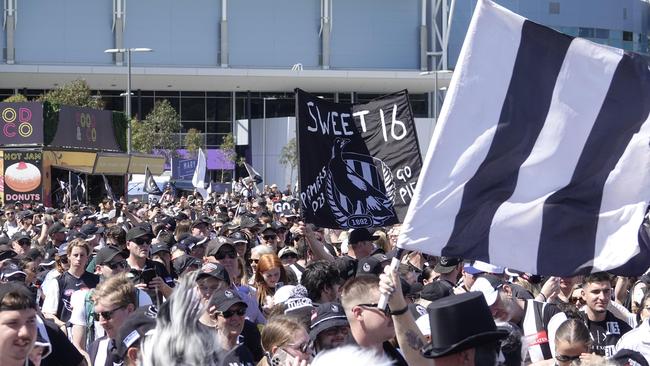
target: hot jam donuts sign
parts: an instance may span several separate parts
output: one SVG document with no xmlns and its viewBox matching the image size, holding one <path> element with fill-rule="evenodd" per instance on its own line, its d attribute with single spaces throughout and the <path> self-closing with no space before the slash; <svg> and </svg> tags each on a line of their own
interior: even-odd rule
<svg viewBox="0 0 650 366">
<path fill-rule="evenodd" d="M 42 152 L 34 150 L 20 150 L 12 151 L 6 150 L 3 152 L 4 168 L 3 174 L 4 186 L 4 198 L 5 202 L 25 201 L 41 201 L 42 197 L 42 178 L 41 174 L 42 160 Z"/>
<path fill-rule="evenodd" d="M 43 144 L 43 112 L 41 103 L 31 102 L 25 102 L 23 103 L 0 103 L 0 144 L 4 145 L 31 144 Z"/>
</svg>

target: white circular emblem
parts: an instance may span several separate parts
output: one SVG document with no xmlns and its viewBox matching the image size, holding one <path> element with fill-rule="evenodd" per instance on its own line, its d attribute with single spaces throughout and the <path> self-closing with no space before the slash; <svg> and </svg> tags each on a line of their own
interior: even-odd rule
<svg viewBox="0 0 650 366">
<path fill-rule="evenodd" d="M 234 296 L 233 292 L 229 290 L 226 290 L 224 293 L 224 295 L 228 298 L 233 298 Z"/>
<path fill-rule="evenodd" d="M 364 263 L 363 267 L 362 268 L 364 272 L 370 272 L 371 268 L 369 263 Z"/>
<path fill-rule="evenodd" d="M 331 306 L 331 310 L 334 312 L 338 313 L 339 311 L 339 307 L 337 305 L 333 304 Z"/>
</svg>

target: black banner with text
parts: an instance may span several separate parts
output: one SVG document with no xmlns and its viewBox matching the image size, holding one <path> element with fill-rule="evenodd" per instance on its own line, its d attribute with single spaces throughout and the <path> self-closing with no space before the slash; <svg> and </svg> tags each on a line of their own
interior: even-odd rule
<svg viewBox="0 0 650 366">
<path fill-rule="evenodd" d="M 402 221 L 406 213 L 422 164 L 415 128 L 407 92 L 403 91 L 376 99 L 367 103 L 355 105 L 329 102 L 301 90 L 296 89 L 296 107 L 300 176 L 300 199 L 303 217 L 307 222 L 323 227 L 347 229 L 351 228 L 388 226 Z"/>
</svg>

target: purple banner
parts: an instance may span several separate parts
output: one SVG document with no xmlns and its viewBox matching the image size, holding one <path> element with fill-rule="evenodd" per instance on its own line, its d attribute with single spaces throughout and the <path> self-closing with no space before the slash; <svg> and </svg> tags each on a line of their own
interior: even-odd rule
<svg viewBox="0 0 650 366">
<path fill-rule="evenodd" d="M 56 134 L 50 146 L 63 147 L 73 147 L 102 150 L 116 151 L 120 150 L 117 144 L 114 133 L 112 121 L 112 114 L 110 111 L 76 107 L 62 106 L 59 112 L 59 120 Z"/>
<path fill-rule="evenodd" d="M 231 170 L 235 168 L 235 166 L 233 162 L 227 160 L 222 150 L 218 149 L 207 149 L 205 151 L 206 155 L 207 169 L 212 170 L 218 170 L 222 169 L 227 170 Z M 185 149 L 178 149 L 177 152 L 181 160 L 196 160 L 196 154 L 191 154 Z M 165 170 L 171 170 L 172 168 L 170 161 L 166 161 L 165 166 Z M 153 154 L 158 154 L 155 150 Z"/>
<path fill-rule="evenodd" d="M 19 103 L 0 103 L 0 122 L 2 126 L 0 134 L 0 145 L 14 145 L 37 144 L 43 144 L 43 107 L 41 103 L 35 102 L 23 102 Z"/>
</svg>

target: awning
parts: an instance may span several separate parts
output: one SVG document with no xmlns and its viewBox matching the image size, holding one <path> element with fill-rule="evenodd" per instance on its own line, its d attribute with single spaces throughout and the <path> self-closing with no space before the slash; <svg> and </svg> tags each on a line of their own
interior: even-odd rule
<svg viewBox="0 0 650 366">
<path fill-rule="evenodd" d="M 126 175 L 130 162 L 130 158 L 128 154 L 114 153 L 97 153 L 96 161 L 94 165 L 93 174 L 120 175 Z"/>
<path fill-rule="evenodd" d="M 145 174 L 146 167 L 148 167 L 151 173 L 156 176 L 160 175 L 164 172 L 165 156 L 145 155 L 131 155 L 130 162 L 128 168 L 128 174 Z"/>
<path fill-rule="evenodd" d="M 68 151 L 55 151 L 45 150 L 43 153 L 44 166 L 50 165 L 56 167 L 87 174 L 92 174 L 95 165 L 96 153 L 92 152 Z"/>
</svg>

